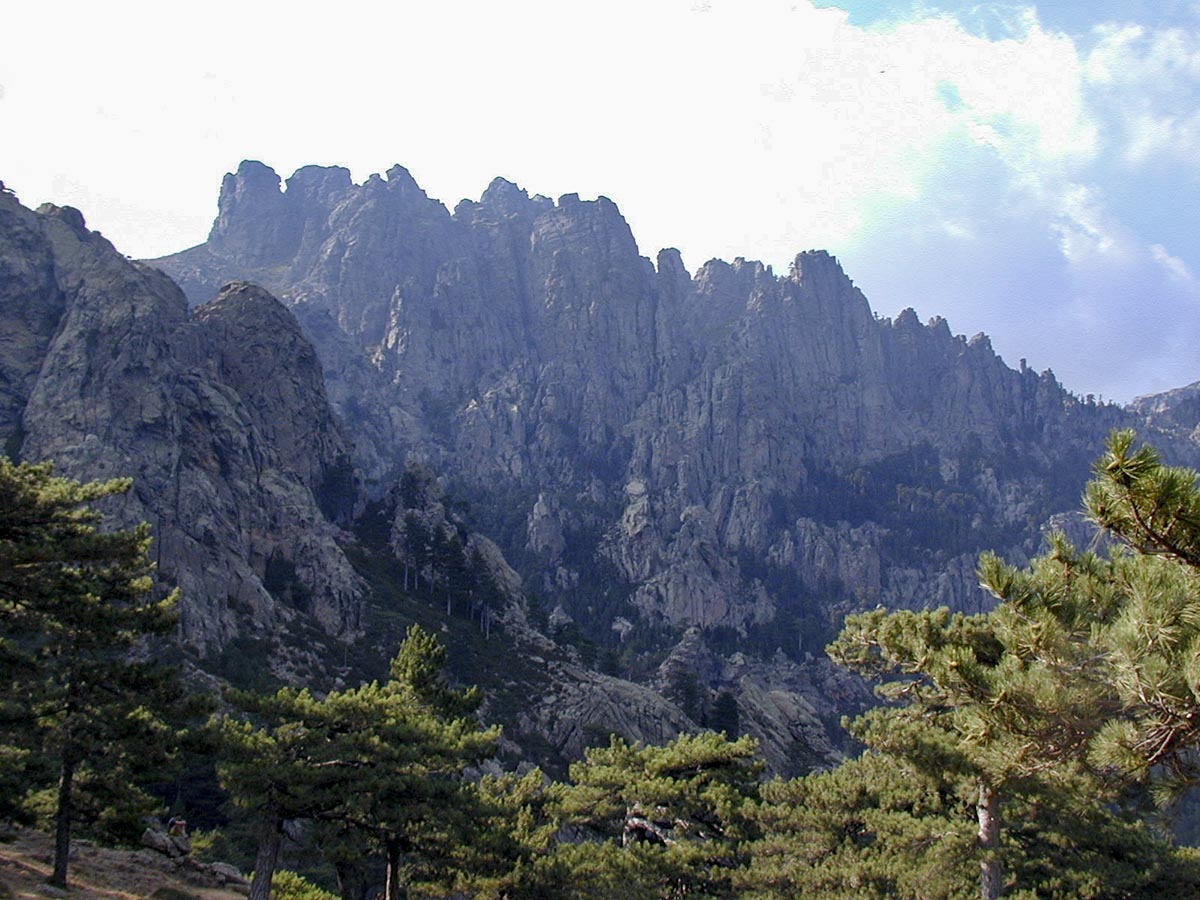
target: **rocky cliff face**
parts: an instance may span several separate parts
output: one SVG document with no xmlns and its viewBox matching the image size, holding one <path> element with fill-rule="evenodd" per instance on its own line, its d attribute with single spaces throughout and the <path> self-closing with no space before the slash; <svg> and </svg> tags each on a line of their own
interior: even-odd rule
<svg viewBox="0 0 1200 900">
<path fill-rule="evenodd" d="M 692 275 L 672 249 L 646 260 L 613 202 L 533 196 L 502 178 L 452 212 L 428 197 L 401 166 L 356 186 L 343 168 L 304 167 L 284 183 L 262 163 L 245 162 L 222 183 L 218 216 L 207 243 L 145 266 L 125 260 L 72 209 L 29 211 L 0 195 L 0 439 L 11 454 L 52 459 L 78 477 L 133 474 L 137 493 L 118 514 L 158 525 L 162 572 L 185 588 L 183 640 L 201 653 L 292 628 L 350 640 L 388 620 L 343 552 L 351 530 L 377 532 L 366 568 L 385 556 L 393 593 L 424 603 L 444 624 L 505 633 L 528 677 L 498 675 L 495 690 L 517 732 L 568 755 L 609 729 L 651 741 L 735 716 L 780 771 L 822 764 L 836 754 L 825 727 L 862 694 L 820 661 L 822 647 L 846 610 L 876 605 L 985 607 L 973 574 L 978 551 L 995 548 L 1017 563 L 1038 550 L 1044 522 L 1075 507 L 1090 462 L 1111 427 L 1134 425 L 1178 463 L 1198 462 L 1189 393 L 1124 410 L 1071 397 L 1047 374 L 1006 366 L 982 335 L 967 341 L 942 320 L 880 319 L 829 254 L 802 252 L 783 276 L 755 261 L 707 262 Z"/>
<path fill-rule="evenodd" d="M 232 283 L 213 301 L 190 314 L 183 294 L 163 273 L 126 259 L 98 234 L 88 231 L 78 210 L 46 206 L 34 214 L 7 195 L 0 196 L 0 261 L 5 339 L 0 348 L 0 376 L 3 380 L 0 438 L 9 452 L 26 459 L 53 459 L 62 473 L 85 479 L 133 475 L 135 490 L 114 514 L 123 522 L 146 520 L 156 526 L 156 552 L 165 580 L 183 587 L 181 637 L 199 654 L 221 648 L 237 637 L 284 630 L 297 616 L 314 621 L 326 634 L 348 636 L 358 629 L 361 610 L 359 583 L 339 547 L 339 533 L 319 507 L 321 495 L 336 507 L 338 479 L 349 478 L 349 447 L 325 400 L 316 356 L 290 312 L 260 288 Z"/>
<path fill-rule="evenodd" d="M 1187 386 L 1158 394 L 1135 398 L 1130 407 L 1143 416 L 1150 422 L 1189 434 L 1192 441 L 1200 444 L 1200 381 Z"/>
<path fill-rule="evenodd" d="M 1049 374 L 1009 368 L 982 335 L 966 340 L 941 319 L 878 318 L 835 260 L 824 252 L 802 252 L 783 276 L 752 260 L 710 261 L 690 274 L 674 249 L 646 260 L 612 201 L 533 196 L 502 178 L 452 212 L 425 194 L 402 166 L 356 186 L 344 168 L 305 167 L 285 182 L 260 162 L 246 162 L 222 184 L 219 213 L 207 243 L 154 262 L 200 304 L 231 278 L 263 283 L 293 309 L 321 359 L 330 397 L 352 440 L 351 454 L 369 496 L 390 498 L 389 551 L 426 590 L 448 589 L 448 616 L 470 544 L 492 558 L 521 621 L 508 621 L 553 675 L 522 721 L 556 747 L 577 749 L 589 727 L 652 739 L 705 719 L 715 699 L 729 693 L 746 730 L 758 735 L 779 768 L 817 764 L 834 753 L 821 729 L 838 715 L 826 699 L 863 700 L 818 659 L 845 611 L 877 604 L 982 609 L 988 604 L 973 575 L 978 552 L 993 548 L 1019 563 L 1039 550 L 1045 522 L 1075 508 L 1089 465 L 1111 427 L 1135 426 L 1179 463 L 1199 462 L 1186 400 L 1125 410 L 1072 397 Z M 311 492 L 336 467 L 345 447 L 288 417 L 256 426 L 281 446 L 289 468 Z M 415 460 L 429 467 L 457 500 L 469 500 L 478 529 L 468 533 L 403 468 Z M 29 392 L 19 363 L 0 371 L 0 400 Z M 26 314 L 23 344 L 36 347 L 47 325 Z M 256 351 L 241 350 L 225 364 L 233 373 L 258 365 Z M 660 698 L 654 702 L 599 669 L 628 674 Z M 612 713 L 613 696 L 663 726 Z M 538 628 L 575 647 L 564 658 L 548 648 Z M 254 338 L 244 328 L 226 341 L 251 348 Z M 264 404 L 247 396 L 248 416 Z"/>
<path fill-rule="evenodd" d="M 695 625 L 746 630 L 773 620 L 780 611 L 881 602 L 910 605 L 936 600 L 971 609 L 986 602 L 967 575 L 977 551 L 989 546 L 1019 558 L 1036 551 L 1041 521 L 1074 505 L 1089 462 L 1109 428 L 1137 420 L 1119 409 L 1078 401 L 1046 374 L 1008 368 L 981 335 L 967 342 L 938 319 L 922 325 L 909 310 L 894 321 L 878 319 L 832 257 L 818 251 L 800 254 L 785 277 L 758 263 L 711 261 L 689 276 L 676 251 L 662 251 L 655 265 L 641 256 L 629 228 L 612 201 L 534 197 L 501 178 L 450 214 L 400 167 L 355 186 L 344 169 L 301 168 L 285 185 L 261 163 L 245 162 L 222 185 L 220 211 L 207 244 L 154 262 L 196 295 L 231 277 L 258 279 L 299 309 L 328 370 L 353 373 L 360 390 L 371 383 L 370 412 L 348 390 L 334 393 L 338 409 L 355 435 L 359 466 L 382 484 L 410 455 L 425 459 L 477 493 L 521 498 L 530 530 L 505 541 L 507 551 L 534 547 L 547 585 L 577 585 L 580 566 L 563 565 L 561 542 L 573 543 L 575 560 L 601 554 L 628 588 L 630 614 L 678 628 Z M 547 600 L 578 618 L 565 589 Z"/>
<path fill-rule="evenodd" d="M 261 659 L 286 680 L 339 669 L 321 638 L 365 646 L 381 636 L 390 650 L 388 595 L 368 603 L 369 587 L 350 565 L 341 548 L 353 539 L 335 524 L 361 526 L 366 502 L 350 460 L 352 448 L 328 403 L 321 365 L 292 313 L 261 288 L 236 280 L 219 289 L 215 299 L 189 309 L 179 289 L 158 271 L 129 261 L 88 228 L 77 210 L 46 207 L 33 214 L 7 195 L 0 197 L 0 265 L 4 274 L 6 338 L 0 352 L 4 407 L 0 438 L 15 456 L 55 459 L 61 471 L 82 478 L 131 474 L 135 491 L 110 513 L 120 522 L 148 520 L 155 526 L 156 552 L 165 583 L 182 587 L 181 642 L 201 657 L 227 652 L 259 658 L 252 645 L 292 635 L 291 651 Z M 702 724 L 653 687 L 595 671 L 575 648 L 554 643 L 530 623 L 523 581 L 494 542 L 463 524 L 433 470 L 411 462 L 370 514 L 388 510 L 383 555 L 388 557 L 412 603 L 434 606 L 445 623 L 476 630 L 499 643 L 504 672 L 490 678 L 489 713 L 508 722 L 510 738 L 543 759 L 562 764 L 611 732 L 660 743 Z M 779 734 L 764 744 L 769 761 L 782 770 L 800 758 L 826 760 L 835 752 L 809 710 L 795 722 L 778 712 L 783 694 L 766 691 L 767 705 L 744 699 L 746 727 Z M 368 408 L 381 371 L 368 357 L 347 354 L 336 370 L 341 396 Z M 419 448 L 446 429 L 403 413 L 368 435 L 373 453 L 401 433 L 408 448 Z M 533 551 L 564 554 L 565 534 L 550 524 Z M 303 304 L 296 307 L 310 324 L 328 322 L 330 311 Z M 547 523 L 557 523 L 564 512 L 556 500 L 540 510 Z M 351 340 L 340 328 L 324 335 L 326 350 Z M 233 186 L 230 195 L 241 202 L 254 191 Z M 380 419 L 356 417 L 360 429 Z M 795 696 L 783 706 L 796 713 Z"/>
</svg>

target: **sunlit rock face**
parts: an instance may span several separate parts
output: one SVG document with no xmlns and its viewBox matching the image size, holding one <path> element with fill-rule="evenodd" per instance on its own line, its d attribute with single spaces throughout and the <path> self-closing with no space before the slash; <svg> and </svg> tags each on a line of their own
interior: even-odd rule
<svg viewBox="0 0 1200 900">
<path fill-rule="evenodd" d="M 1062 390 L 1051 374 L 1007 367 L 982 335 L 967 342 L 939 318 L 923 325 L 910 310 L 893 320 L 877 318 L 834 258 L 823 252 L 801 252 L 785 275 L 753 261 L 710 261 L 690 275 L 673 249 L 645 259 L 617 207 L 609 199 L 543 198 L 497 178 L 479 199 L 448 208 L 426 195 L 402 166 L 355 186 L 344 168 L 305 167 L 282 184 L 262 163 L 246 162 L 222 184 L 219 214 L 206 244 L 156 261 L 198 301 L 231 277 L 254 279 L 292 305 L 322 358 L 332 401 L 353 437 L 355 459 L 368 482 L 385 486 L 407 457 L 421 458 L 475 492 L 481 504 L 521 502 L 525 527 L 505 545 L 542 559 L 549 602 L 577 620 L 588 612 L 569 596 L 597 557 L 629 594 L 625 618 L 746 630 L 769 623 L 784 610 L 801 613 L 881 603 L 979 608 L 987 602 L 965 571 L 980 549 L 994 548 L 1020 559 L 1036 551 L 1043 520 L 1075 505 L 1090 460 L 1110 427 L 1135 420 L 1119 409 L 1081 401 Z"/>
<path fill-rule="evenodd" d="M 361 616 L 359 583 L 337 543 L 335 480 L 352 476 L 349 446 L 324 397 L 319 362 L 292 314 L 264 290 L 245 284 L 231 284 L 211 302 L 190 313 L 184 295 L 163 273 L 127 259 L 98 234 L 88 231 L 78 210 L 46 206 L 35 213 L 0 195 L 0 267 L 3 271 L 5 338 L 0 347 L 0 375 L 3 379 L 0 435 L 9 454 L 28 460 L 54 459 L 60 473 L 83 479 L 132 476 L 134 489 L 110 511 L 118 522 L 149 521 L 156 529 L 155 555 L 165 582 L 182 587 L 181 639 L 200 654 L 220 649 L 237 637 L 272 632 L 303 615 L 331 635 L 353 635 Z M 269 566 L 288 571 L 288 580 L 267 587 Z"/>
<path fill-rule="evenodd" d="M 1170 429 L 1176 429 L 1189 433 L 1193 442 L 1200 444 L 1200 381 L 1189 385 L 1159 394 L 1135 398 L 1130 407 L 1146 418 L 1148 422 Z"/>
</svg>

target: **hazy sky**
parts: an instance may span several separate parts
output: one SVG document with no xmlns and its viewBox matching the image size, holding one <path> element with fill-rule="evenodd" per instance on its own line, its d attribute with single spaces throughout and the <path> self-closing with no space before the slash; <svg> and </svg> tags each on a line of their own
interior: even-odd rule
<svg viewBox="0 0 1200 900">
<path fill-rule="evenodd" d="M 347 165 L 358 181 L 397 162 L 450 208 L 501 174 L 537 194 L 607 195 L 618 203 L 646 256 L 675 245 L 692 271 L 710 257 L 763 259 L 782 273 L 797 250 L 822 247 L 836 254 L 881 316 L 912 306 L 924 318 L 942 314 L 958 333 L 986 332 L 1009 364 L 1053 369 L 1068 389 L 1119 400 L 1200 380 L 1200 2 L 1075 0 L 1044 5 L 777 0 L 509 0 L 323 4 L 208 1 L 196 4 L 109 2 L 14 3 L 5 13 L 6 47 L 0 58 L 0 176 L 26 204 L 74 204 L 126 254 L 149 258 L 201 242 L 212 222 L 220 179 L 244 158 L 261 159 L 285 176 L 306 163 Z"/>
</svg>

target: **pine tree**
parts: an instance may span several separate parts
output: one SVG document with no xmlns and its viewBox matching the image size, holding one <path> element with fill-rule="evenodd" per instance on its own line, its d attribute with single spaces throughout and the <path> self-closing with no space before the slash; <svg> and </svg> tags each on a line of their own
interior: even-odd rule
<svg viewBox="0 0 1200 900">
<path fill-rule="evenodd" d="M 1114 553 L 1111 571 L 1112 590 L 1121 595 L 1121 611 L 1101 637 L 1112 672 L 1112 685 L 1122 705 L 1122 716 L 1109 723 L 1094 746 L 1094 758 L 1140 778 L 1154 776 L 1168 798 L 1200 781 L 1200 767 L 1195 759 L 1200 745 L 1200 491 L 1195 470 L 1165 466 L 1152 447 L 1134 448 L 1133 432 L 1114 432 L 1084 495 L 1088 516 L 1127 550 Z"/>
<path fill-rule="evenodd" d="M 54 476 L 51 464 L 16 464 L 0 457 L 0 663 L 7 719 L 28 753 L 52 762 L 58 783 L 49 802 L 56 836 L 52 885 L 67 885 L 71 832 L 81 807 L 80 786 L 110 798 L 137 792 L 130 779 L 139 766 L 166 753 L 174 733 L 161 716 L 165 707 L 179 696 L 172 674 L 140 655 L 149 637 L 167 635 L 175 626 L 175 594 L 163 599 L 154 597 L 149 526 L 104 532 L 100 513 L 86 505 L 130 490 L 129 480 L 83 483 Z"/>
<path fill-rule="evenodd" d="M 286 688 L 269 697 L 233 692 L 243 714 L 215 716 L 212 727 L 222 748 L 218 772 L 236 802 L 256 815 L 260 829 L 251 899 L 267 900 L 286 821 L 311 819 L 343 832 L 343 840 L 365 839 L 384 851 L 388 861 L 387 900 L 398 897 L 402 888 L 400 869 L 406 853 L 409 861 L 436 865 L 449 859 L 450 837 L 465 823 L 470 805 L 469 790 L 458 777 L 467 764 L 493 753 L 499 731 L 480 729 L 470 717 L 449 718 L 441 711 L 475 704 L 475 692 L 454 692 L 441 682 L 426 653 L 440 664 L 441 646 L 419 630 L 411 631 L 392 667 L 399 677 L 317 697 L 308 691 Z"/>
<path fill-rule="evenodd" d="M 856 724 L 856 733 L 871 747 L 976 783 L 983 897 L 999 897 L 1001 889 L 999 810 L 1003 795 L 1030 796 L 1069 783 L 1082 784 L 1101 801 L 1131 777 L 1152 780 L 1168 794 L 1200 781 L 1195 752 L 1200 748 L 1200 492 L 1195 471 L 1165 466 L 1151 448 L 1136 449 L 1132 432 L 1114 432 L 1084 496 L 1087 514 L 1118 543 L 1107 557 L 1074 550 L 1062 537 L 1053 537 L 1050 551 L 1023 571 L 987 554 L 980 560 L 981 583 L 1001 601 L 991 614 L 968 617 L 945 612 L 873 612 L 850 618 L 830 654 L 858 671 L 887 680 L 882 693 L 896 705 L 874 711 Z"/>
<path fill-rule="evenodd" d="M 514 899 L 529 896 L 544 896 L 542 885 L 558 880 L 539 870 L 539 864 L 552 855 L 561 824 L 553 809 L 557 796 L 556 786 L 538 768 L 522 774 L 486 775 L 477 786 L 478 817 L 470 841 L 460 845 L 461 857 L 458 868 L 467 876 L 459 888 L 469 896 Z"/>
<path fill-rule="evenodd" d="M 707 720 L 707 725 L 714 731 L 726 734 L 731 739 L 738 737 L 740 730 L 739 710 L 737 705 L 736 698 L 731 691 L 723 690 L 717 694 Z"/>
<path fill-rule="evenodd" d="M 757 744 L 748 736 L 734 741 L 714 733 L 696 735 L 683 735 L 662 747 L 631 744 L 614 735 L 607 747 L 588 749 L 584 760 L 570 767 L 571 784 L 561 787 L 556 811 L 566 825 L 591 833 L 601 840 L 561 846 L 547 863 L 545 872 L 559 878 L 555 893 L 564 896 L 590 897 L 608 895 L 659 897 L 734 897 L 733 873 L 746 863 L 744 844 L 752 832 L 743 812 L 746 800 L 756 794 L 761 765 L 753 759 Z"/>
<path fill-rule="evenodd" d="M 968 818 L 972 804 L 942 778 L 922 772 L 901 758 L 871 751 L 828 772 L 819 772 L 791 780 L 773 780 L 763 785 L 760 799 L 748 810 L 761 834 L 750 846 L 752 863 L 737 876 L 744 900 L 782 900 L 795 897 L 848 900 L 968 900 L 979 893 L 972 872 L 975 860 L 974 833 Z"/>
<path fill-rule="evenodd" d="M 218 769 L 221 782 L 237 804 L 249 810 L 259 824 L 251 898 L 267 900 L 287 820 L 337 819 L 367 769 L 388 757 L 394 747 L 414 748 L 421 737 L 420 728 L 409 722 L 411 703 L 373 683 L 319 698 L 305 690 L 286 688 L 269 697 L 239 692 L 228 695 L 240 709 L 240 716 L 228 713 L 214 717 L 211 727 L 220 747 Z"/>
<path fill-rule="evenodd" d="M 405 639 L 388 669 L 395 684 L 405 686 L 439 717 L 449 720 L 468 718 L 480 707 L 483 697 L 477 686 L 458 690 L 449 684 L 445 674 L 446 648 L 436 637 L 415 624 L 408 628 Z"/>
<path fill-rule="evenodd" d="M 1092 554 L 1078 554 L 1061 538 L 1054 538 L 1052 550 L 1024 573 L 987 554 L 981 561 L 981 582 L 1003 601 L 992 613 L 972 616 L 937 611 L 874 611 L 847 618 L 843 632 L 829 649 L 832 658 L 870 677 L 885 679 L 879 691 L 892 704 L 869 712 L 852 725 L 853 733 L 871 748 L 898 756 L 926 771 L 973 787 L 982 898 L 992 900 L 1003 893 L 1001 810 L 1004 793 L 1027 794 L 1052 778 L 1081 779 L 1091 742 L 1117 710 L 1103 655 L 1096 648 L 1097 635 L 1116 616 L 1121 604 L 1111 588 L 1109 564 Z"/>
<path fill-rule="evenodd" d="M 830 771 L 763 785 L 762 799 L 749 810 L 762 836 L 750 844 L 751 866 L 738 872 L 739 895 L 746 900 L 965 900 L 979 895 L 973 794 L 939 774 L 927 772 L 902 757 L 871 751 Z M 1190 899 L 1200 886 L 1200 867 L 1190 855 L 1175 852 L 1153 829 L 1108 804 L 1096 802 L 1093 782 L 1087 778 L 1041 780 L 1007 796 L 1003 851 L 1013 896 L 1043 900 Z"/>
<path fill-rule="evenodd" d="M 419 740 L 392 747 L 386 760 L 370 769 L 346 808 L 345 819 L 384 852 L 386 863 L 385 900 L 396 900 L 404 894 L 402 867 L 419 877 L 442 881 L 456 872 L 461 849 L 481 824 L 484 811 L 475 786 L 462 778 L 463 769 L 494 754 L 500 735 L 499 728 L 482 729 L 472 716 L 483 698 L 477 688 L 455 689 L 448 684 L 444 673 L 445 647 L 433 636 L 413 624 L 390 668 L 392 676 L 387 689 L 410 703 L 410 715 L 421 731 Z"/>
</svg>

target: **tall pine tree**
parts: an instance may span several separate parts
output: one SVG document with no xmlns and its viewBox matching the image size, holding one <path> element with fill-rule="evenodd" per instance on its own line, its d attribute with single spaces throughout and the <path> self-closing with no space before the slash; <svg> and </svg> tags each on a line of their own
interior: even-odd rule
<svg viewBox="0 0 1200 900">
<path fill-rule="evenodd" d="M 55 770 L 56 784 L 49 802 L 56 834 L 52 885 L 67 886 L 71 832 L 81 806 L 80 785 L 111 796 L 133 791 L 132 772 L 170 744 L 171 730 L 160 713 L 177 696 L 172 675 L 144 657 L 147 638 L 169 634 L 175 625 L 175 596 L 155 597 L 148 525 L 126 530 L 101 531 L 102 515 L 87 504 L 129 491 L 129 480 L 82 483 L 54 476 L 51 464 L 15 464 L 0 458 L 0 663 L 10 741 Z"/>
<path fill-rule="evenodd" d="M 976 616 L 882 610 L 851 617 L 830 651 L 834 658 L 865 674 L 885 680 L 882 692 L 894 704 L 874 711 L 855 724 L 856 733 L 871 747 L 975 783 L 982 894 L 988 900 L 1002 893 L 1000 810 L 1005 795 L 1029 797 L 1058 785 L 1082 785 L 1101 802 L 1131 776 L 1152 780 L 1168 792 L 1200 782 L 1200 494 L 1195 471 L 1165 466 L 1151 448 L 1134 449 L 1134 434 L 1117 432 L 1097 465 L 1085 496 L 1085 511 L 1117 543 L 1108 556 L 1076 551 L 1062 537 L 1053 538 L 1050 552 L 1022 570 L 987 554 L 980 560 L 981 583 L 1001 601 L 992 613 Z"/>
<path fill-rule="evenodd" d="M 448 684 L 444 671 L 445 649 L 437 638 L 413 624 L 390 668 L 392 677 L 387 689 L 410 702 L 412 721 L 421 724 L 422 742 L 392 747 L 385 763 L 372 767 L 344 811 L 346 820 L 383 851 L 386 863 L 385 900 L 397 900 L 405 894 L 404 870 L 428 880 L 444 882 L 456 872 L 461 846 L 475 839 L 474 831 L 484 823 L 484 811 L 475 785 L 461 778 L 465 768 L 494 754 L 501 733 L 497 727 L 482 729 L 473 716 L 483 697 L 476 688 L 456 689 Z"/>
<path fill-rule="evenodd" d="M 1111 591 L 1107 563 L 1092 554 L 1079 554 L 1059 537 L 1050 552 L 1024 573 L 987 554 L 981 561 L 981 582 L 1003 601 L 992 613 L 972 616 L 936 611 L 875 611 L 849 617 L 841 634 L 828 650 L 834 659 L 870 677 L 884 679 L 879 691 L 891 704 L 873 710 L 853 724 L 852 732 L 871 748 L 901 757 L 923 770 L 972 787 L 982 898 L 994 900 L 1004 893 L 1001 815 L 1005 794 L 1026 795 L 1053 779 L 1074 781 L 1087 775 L 1085 763 L 1091 741 L 1118 709 L 1106 673 L 1106 657 L 1096 649 L 1097 634 L 1117 615 L 1120 598 Z"/>
<path fill-rule="evenodd" d="M 1120 613 L 1101 636 L 1112 673 L 1112 685 L 1122 705 L 1122 715 L 1108 724 L 1094 746 L 1094 758 L 1133 775 L 1154 776 L 1168 797 L 1200 782 L 1200 493 L 1197 471 L 1164 465 L 1152 447 L 1134 448 L 1134 433 L 1123 431 L 1112 434 L 1105 455 L 1098 461 L 1084 497 L 1088 515 L 1126 550 L 1113 554 L 1110 581 L 1122 599 Z"/>
</svg>

